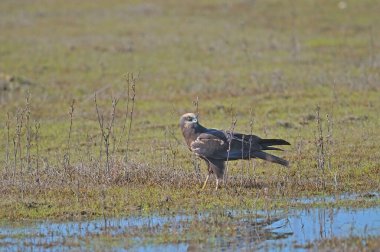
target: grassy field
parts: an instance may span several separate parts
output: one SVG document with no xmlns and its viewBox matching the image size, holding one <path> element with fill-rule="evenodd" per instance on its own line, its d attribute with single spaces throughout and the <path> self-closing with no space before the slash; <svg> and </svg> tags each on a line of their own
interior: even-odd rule
<svg viewBox="0 0 380 252">
<path fill-rule="evenodd" d="M 380 183 L 380 43 L 380 5 L 378 1 L 306 1 L 300 0 L 278 1 L 166 1 L 52 1 L 44 0 L 24 1 L 2 0 L 0 4 L 0 148 L 1 152 L 0 219 L 87 217 L 105 215 L 129 215 L 137 212 L 198 211 L 222 208 L 266 208 L 289 207 L 288 198 L 310 195 L 378 192 Z M 230 129 L 236 118 L 235 131 L 256 134 L 263 137 L 287 139 L 292 145 L 281 155 L 291 161 L 291 168 L 285 168 L 258 160 L 230 162 L 227 185 L 216 193 L 210 184 L 205 191 L 200 191 L 200 185 L 206 174 L 206 167 L 188 152 L 178 128 L 180 114 L 196 111 L 197 100 L 201 123 L 207 127 Z M 378 201 L 350 201 L 334 203 L 350 206 L 379 205 Z"/>
</svg>

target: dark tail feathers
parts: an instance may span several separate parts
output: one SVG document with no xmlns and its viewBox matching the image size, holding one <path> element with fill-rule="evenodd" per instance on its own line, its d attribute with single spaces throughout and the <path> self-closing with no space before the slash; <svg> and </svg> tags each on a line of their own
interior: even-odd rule
<svg viewBox="0 0 380 252">
<path fill-rule="evenodd" d="M 275 145 L 290 145 L 290 143 L 282 139 L 260 139 L 259 142 L 260 145 L 264 147 L 267 147 Z"/>
<path fill-rule="evenodd" d="M 290 145 L 290 143 L 282 139 L 260 139 L 259 142 L 260 146 L 265 150 L 278 150 L 282 151 L 282 149 L 271 146 L 278 145 Z M 273 155 L 261 151 L 257 151 L 252 154 L 256 157 L 265 160 L 275 163 L 285 166 L 289 166 L 289 162 L 283 159 Z"/>
<path fill-rule="evenodd" d="M 288 161 L 273 155 L 260 151 L 256 151 L 252 153 L 254 157 L 255 157 L 271 162 L 279 164 L 287 167 L 289 166 L 289 162 Z"/>
</svg>

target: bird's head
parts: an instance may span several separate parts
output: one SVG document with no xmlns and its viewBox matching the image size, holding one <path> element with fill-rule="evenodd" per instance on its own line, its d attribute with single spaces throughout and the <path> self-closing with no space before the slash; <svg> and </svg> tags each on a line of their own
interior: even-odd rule
<svg viewBox="0 0 380 252">
<path fill-rule="evenodd" d="M 182 115 L 180 119 L 180 127 L 183 128 L 192 128 L 198 125 L 198 119 L 196 114 L 192 113 L 187 113 L 183 115 Z"/>
</svg>

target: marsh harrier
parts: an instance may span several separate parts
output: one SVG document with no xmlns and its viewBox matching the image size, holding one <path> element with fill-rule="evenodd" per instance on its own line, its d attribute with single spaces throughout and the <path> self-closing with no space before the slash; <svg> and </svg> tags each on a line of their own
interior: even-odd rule
<svg viewBox="0 0 380 252">
<path fill-rule="evenodd" d="M 206 162 L 208 169 L 208 174 L 202 188 L 204 189 L 211 173 L 216 175 L 216 190 L 218 189 L 219 181 L 223 179 L 225 168 L 225 161 L 244 159 L 258 158 L 285 166 L 288 166 L 288 161 L 273 155 L 264 152 L 264 150 L 282 150 L 272 146 L 279 145 L 290 145 L 287 141 L 280 139 L 263 139 L 254 135 L 248 135 L 227 131 L 223 131 L 215 129 L 208 129 L 199 124 L 197 116 L 193 113 L 186 113 L 180 117 L 180 127 L 188 147 L 195 154 Z"/>
</svg>

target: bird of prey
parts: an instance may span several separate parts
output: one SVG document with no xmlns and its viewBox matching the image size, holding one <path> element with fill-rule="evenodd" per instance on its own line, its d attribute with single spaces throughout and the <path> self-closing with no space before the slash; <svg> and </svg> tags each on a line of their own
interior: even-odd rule
<svg viewBox="0 0 380 252">
<path fill-rule="evenodd" d="M 273 155 L 264 152 L 264 150 L 282 150 L 272 146 L 279 145 L 290 145 L 287 141 L 280 139 L 263 139 L 254 135 L 248 135 L 227 131 L 206 128 L 199 124 L 197 116 L 193 113 L 186 113 L 180 117 L 180 127 L 188 147 L 195 154 L 206 162 L 208 169 L 208 174 L 202 188 L 204 189 L 211 173 L 216 175 L 216 190 L 218 189 L 219 181 L 223 179 L 225 167 L 225 161 L 244 159 L 258 158 L 285 166 L 288 166 L 288 161 Z"/>
</svg>

